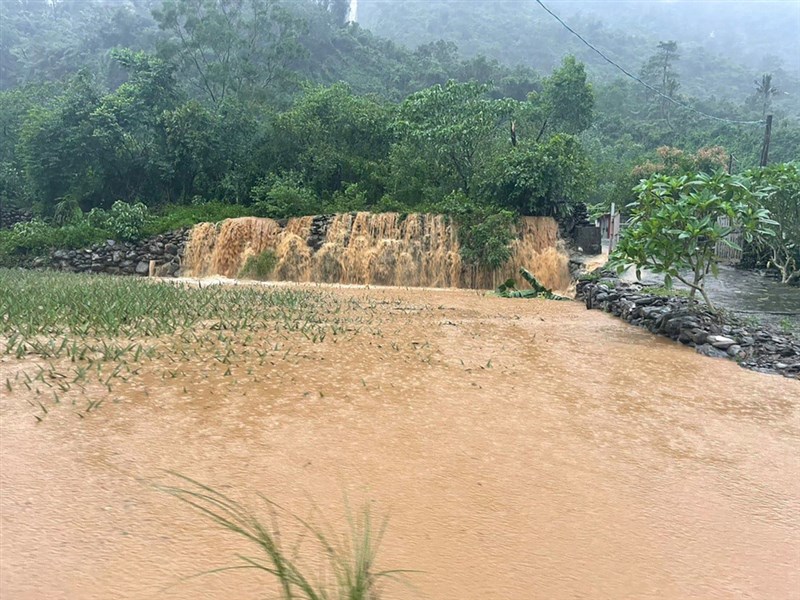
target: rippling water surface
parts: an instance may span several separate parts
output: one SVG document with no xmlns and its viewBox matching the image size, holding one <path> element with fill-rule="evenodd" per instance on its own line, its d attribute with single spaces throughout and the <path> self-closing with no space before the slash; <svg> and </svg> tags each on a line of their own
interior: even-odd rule
<svg viewBox="0 0 800 600">
<path fill-rule="evenodd" d="M 181 580 L 202 571 L 236 563 L 236 553 L 253 554 L 247 546 L 149 485 L 167 469 L 184 473 L 256 506 L 256 491 L 299 513 L 343 530 L 343 497 L 353 504 L 367 500 L 375 513 L 390 516 L 379 559 L 381 567 L 416 570 L 407 577 L 412 586 L 387 585 L 382 597 L 454 600 L 494 598 L 508 600 L 587 598 L 797 598 L 800 583 L 800 382 L 743 370 L 730 361 L 711 359 L 574 303 L 498 299 L 466 291 L 374 290 L 340 289 L 333 293 L 371 299 L 381 320 L 380 331 L 318 344 L 293 338 L 291 359 L 262 365 L 234 363 L 228 375 L 224 364 L 187 364 L 184 376 L 172 380 L 154 368 L 117 387 L 102 407 L 79 418 L 66 399 L 37 424 L 26 389 L 2 390 L 0 592 L 3 599 L 254 599 L 269 596 L 270 581 L 244 570 Z M 31 365 L 4 356 L 0 365 L 0 382 Z"/>
</svg>

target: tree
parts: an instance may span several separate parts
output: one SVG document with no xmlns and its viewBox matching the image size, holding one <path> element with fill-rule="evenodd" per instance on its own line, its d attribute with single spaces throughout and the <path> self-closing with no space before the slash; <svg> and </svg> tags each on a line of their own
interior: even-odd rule
<svg viewBox="0 0 800 600">
<path fill-rule="evenodd" d="M 0 208 L 11 206 L 30 206 L 32 198 L 32 190 L 26 178 L 19 143 L 23 127 L 28 117 L 29 113 L 56 95 L 52 85 L 28 85 L 0 93 L 0 165 Z"/>
<path fill-rule="evenodd" d="M 510 116 L 515 105 L 513 100 L 496 100 L 486 97 L 490 86 L 473 83 L 458 83 L 450 81 L 444 86 L 437 85 L 411 95 L 400 105 L 396 125 L 401 141 L 420 155 L 430 166 L 429 175 L 435 178 L 442 177 L 445 186 L 452 186 L 445 193 L 459 189 L 469 196 L 475 175 L 485 164 L 498 138 L 501 126 Z"/>
<path fill-rule="evenodd" d="M 705 279 L 710 272 L 716 275 L 718 267 L 714 249 L 719 242 L 734 246 L 727 238 L 735 227 L 740 228 L 746 239 L 751 240 L 756 235 L 769 235 L 771 226 L 776 224 L 769 217 L 769 211 L 758 204 L 757 197 L 749 188 L 747 179 L 720 171 L 713 175 L 701 173 L 678 176 L 654 175 L 637 186 L 638 199 L 629 207 L 632 215 L 627 227 L 623 231 L 612 261 L 620 272 L 631 264 L 636 266 L 638 276 L 643 268 L 664 275 L 665 286 L 670 289 L 675 278 L 689 287 L 692 300 L 698 291 L 710 308 L 711 303 L 705 291 Z M 722 225 L 719 217 L 727 217 L 730 225 Z"/>
<path fill-rule="evenodd" d="M 161 7 L 153 12 L 160 28 L 171 33 L 172 38 L 161 47 L 163 55 L 178 62 L 192 85 L 217 108 L 232 94 L 244 101 L 260 100 L 270 88 L 288 77 L 292 60 L 303 52 L 296 40 L 302 24 L 276 0 L 166 0 Z"/>
<path fill-rule="evenodd" d="M 318 4 L 331 14 L 331 16 L 335 24 L 341 26 L 346 25 L 350 10 L 350 0 L 316 0 Z"/>
<path fill-rule="evenodd" d="M 108 207 L 115 199 L 133 200 L 139 198 L 152 202 L 171 195 L 169 187 L 171 175 L 165 148 L 167 141 L 164 118 L 179 103 L 181 96 L 177 90 L 173 66 L 151 55 L 119 49 L 113 55 L 129 73 L 129 80 L 111 93 L 104 94 L 89 73 L 82 72 L 72 79 L 66 89 L 48 106 L 40 106 L 30 112 L 20 135 L 20 152 L 28 181 L 47 214 L 51 213 L 56 203 L 68 199 L 78 202 L 85 211 L 95 207 Z"/>
<path fill-rule="evenodd" d="M 344 189 L 349 184 L 358 184 L 374 204 L 384 193 L 384 164 L 394 138 L 391 128 L 391 110 L 387 104 L 373 97 L 355 95 L 347 84 L 340 83 L 329 87 L 309 87 L 291 108 L 278 116 L 275 123 L 278 164 L 284 170 L 297 170 L 303 173 L 305 181 L 319 197 L 330 199 L 331 195 Z"/>
<path fill-rule="evenodd" d="M 506 152 L 498 155 L 485 183 L 486 195 L 499 205 L 525 215 L 552 216 L 558 218 L 569 216 L 575 204 L 584 200 L 591 185 L 591 166 L 577 138 L 567 134 L 557 134 L 544 143 L 536 144 L 529 143 L 512 148 Z"/>
<path fill-rule="evenodd" d="M 93 77 L 85 70 L 76 75 L 59 95 L 49 105 L 35 107 L 29 113 L 21 129 L 19 143 L 19 157 L 34 197 L 41 203 L 46 213 L 52 212 L 55 203 L 70 194 L 85 202 L 85 208 L 90 208 L 103 197 L 97 177 L 101 169 L 97 162 L 97 145 L 93 137 L 92 113 L 100 106 L 102 94 Z"/>
<path fill-rule="evenodd" d="M 128 50 L 118 50 L 112 55 L 129 74 L 128 80 L 113 92 L 103 96 L 98 106 L 89 116 L 89 124 L 92 128 L 91 141 L 95 151 L 96 177 L 101 197 L 94 202 L 94 206 L 107 206 L 116 199 L 131 200 L 141 199 L 151 204 L 164 196 L 170 197 L 170 168 L 166 154 L 166 133 L 164 125 L 164 115 L 175 108 L 181 99 L 176 83 L 174 66 L 152 55 Z"/>
<path fill-rule="evenodd" d="M 546 132 L 577 134 L 587 129 L 593 121 L 594 95 L 591 84 L 587 83 L 587 77 L 584 65 L 571 56 L 563 58 L 561 67 L 553 71 L 551 75 L 543 80 L 541 93 L 530 95 L 527 103 L 523 103 L 520 112 L 520 120 L 531 122 L 532 127 L 538 129 L 535 134 L 535 141 L 542 141 Z M 527 136 L 532 138 L 535 132 L 531 131 Z"/>
<path fill-rule="evenodd" d="M 511 256 L 510 245 L 514 239 L 513 230 L 516 220 L 515 213 L 485 202 L 475 202 L 461 192 L 454 192 L 439 202 L 439 208 L 453 219 L 457 226 L 461 257 L 465 264 L 472 269 L 472 276 L 479 269 L 495 270 L 503 266 Z"/>
<path fill-rule="evenodd" d="M 673 41 L 662 42 L 658 43 L 658 51 L 652 56 L 648 60 L 641 70 L 641 75 L 643 79 L 662 94 L 656 97 L 660 108 L 661 116 L 669 121 L 671 103 L 669 99 L 675 96 L 680 86 L 679 80 L 674 68 L 674 64 L 680 57 L 677 42 Z"/>
<path fill-rule="evenodd" d="M 762 117 L 766 117 L 767 113 L 771 106 L 773 97 L 778 94 L 778 89 L 772 85 L 772 74 L 766 73 L 762 75 L 760 82 L 757 78 L 754 82 L 756 90 L 752 99 L 753 103 L 761 109 Z"/>
<path fill-rule="evenodd" d="M 766 250 L 769 256 L 767 265 L 776 268 L 780 272 L 782 284 L 800 280 L 800 163 L 772 164 L 765 168 L 747 172 L 753 181 L 753 186 L 762 196 L 762 202 L 769 211 L 776 222 L 770 226 L 770 235 L 760 235 L 756 245 Z"/>
</svg>

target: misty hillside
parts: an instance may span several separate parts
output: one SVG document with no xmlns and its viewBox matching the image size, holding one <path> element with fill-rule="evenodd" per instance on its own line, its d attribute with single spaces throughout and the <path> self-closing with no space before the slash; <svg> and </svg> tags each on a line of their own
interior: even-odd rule
<svg viewBox="0 0 800 600">
<path fill-rule="evenodd" d="M 765 72 L 771 72 L 781 93 L 775 100 L 788 105 L 785 109 L 796 113 L 800 104 L 800 2 L 787 0 L 775 2 L 720 2 L 674 1 L 649 2 L 615 1 L 596 2 L 554 0 L 544 3 L 588 40 L 630 71 L 637 73 L 655 49 L 659 41 L 676 40 L 680 57 L 675 67 L 681 82 L 681 92 L 693 96 L 723 98 L 739 102 L 753 91 L 753 80 Z M 441 39 L 454 42 L 464 56 L 485 55 L 510 65 L 526 65 L 545 72 L 554 68 L 565 54 L 573 54 L 586 63 L 593 76 L 605 81 L 622 74 L 584 45 L 532 0 L 473 1 L 469 0 L 437 0 L 426 2 L 358 0 L 358 21 L 364 27 L 411 47 Z"/>
<path fill-rule="evenodd" d="M 0 205 L 24 207 L 65 224 L 95 208 L 110 209 L 117 200 L 140 201 L 169 215 L 172 206 L 182 206 L 170 227 L 246 213 L 280 218 L 357 210 L 460 213 L 477 225 L 501 208 L 513 213 L 568 216 L 580 202 L 602 208 L 626 205 L 641 175 L 668 169 L 744 172 L 760 164 L 767 114 L 774 114 L 769 161 L 786 162 L 800 157 L 800 114 L 793 4 L 774 5 L 746 21 L 753 4 L 725 5 L 726 19 L 711 20 L 720 3 L 554 3 L 574 27 L 647 82 L 649 89 L 605 64 L 535 3 L 359 0 L 356 23 L 347 20 L 355 4 L 349 0 L 0 0 Z M 14 251 L 45 250 L 52 241 L 44 229 L 38 242 L 14 240 Z M 93 226 L 74 231 L 73 246 L 104 234 Z"/>
</svg>

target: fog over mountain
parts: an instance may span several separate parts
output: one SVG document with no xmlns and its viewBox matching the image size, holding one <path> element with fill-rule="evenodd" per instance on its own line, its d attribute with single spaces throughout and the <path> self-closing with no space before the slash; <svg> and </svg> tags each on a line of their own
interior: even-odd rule
<svg viewBox="0 0 800 600">
<path fill-rule="evenodd" d="M 480 207 L 508 204 L 510 198 L 529 198 L 511 208 L 538 215 L 558 212 L 565 198 L 600 208 L 626 205 L 641 175 L 661 166 L 666 156 L 694 169 L 744 171 L 761 163 L 765 116 L 774 115 L 768 160 L 782 163 L 800 158 L 800 2 L 603 2 L 544 0 L 23 0 L 0 1 L 0 203 L 32 208 L 44 215 L 68 218 L 77 209 L 110 208 L 116 200 L 143 201 L 155 207 L 217 200 L 276 218 L 359 210 L 394 211 L 453 210 L 447 200 L 455 190 Z M 570 26 L 632 74 L 629 79 L 569 31 Z M 536 187 L 514 196 L 518 182 Z M 467 147 L 466 155 L 453 158 L 452 147 Z M 547 13 L 542 2 L 564 20 Z"/>
<path fill-rule="evenodd" d="M 796 97 L 800 89 L 800 2 L 792 0 L 764 1 L 750 0 L 728 1 L 678 0 L 647 1 L 593 1 L 551 0 L 544 3 L 588 40 L 635 74 L 655 50 L 658 41 L 677 41 L 680 58 L 675 66 L 682 80 L 682 91 L 701 97 L 713 95 L 738 100 L 753 90 L 753 79 L 765 72 L 772 73 L 783 98 Z M 424 2 L 400 0 L 359 0 L 358 5 L 358 23 L 378 34 L 412 46 L 443 39 L 456 43 L 461 53 L 467 56 L 483 54 L 508 64 L 522 64 L 546 71 L 552 69 L 565 54 L 573 53 L 587 63 L 595 76 L 605 79 L 622 74 L 584 45 L 532 0 L 428 0 Z"/>
</svg>

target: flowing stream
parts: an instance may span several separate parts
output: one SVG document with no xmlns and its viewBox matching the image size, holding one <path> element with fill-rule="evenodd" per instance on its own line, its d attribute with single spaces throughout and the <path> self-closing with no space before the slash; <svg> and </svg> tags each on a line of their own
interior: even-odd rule
<svg viewBox="0 0 800 600">
<path fill-rule="evenodd" d="M 235 555 L 256 556 L 256 550 L 150 485 L 169 469 L 188 475 L 270 513 L 256 497 L 258 491 L 303 517 L 345 531 L 344 506 L 368 502 L 375 517 L 389 516 L 378 559 L 380 569 L 409 569 L 408 585 L 386 583 L 382 599 L 497 600 L 600 598 L 670 599 L 797 598 L 800 580 L 800 382 L 743 370 L 730 361 L 711 359 L 576 303 L 491 298 L 470 290 L 336 289 L 329 292 L 369 307 L 353 311 L 380 323 L 376 331 L 316 344 L 296 334 L 286 360 L 255 363 L 187 363 L 185 377 L 172 379 L 162 366 L 152 365 L 126 384 L 117 384 L 105 405 L 79 419 L 66 397 L 38 424 L 31 414 L 36 395 L 22 386 L 0 393 L 0 597 L 11 600 L 255 599 L 276 596 L 270 578 L 246 569 L 190 578 L 211 569 L 239 564 Z M 0 357 L 0 382 L 31 365 L 8 356 Z M 103 389 L 88 387 L 89 397 L 101 397 Z"/>
<path fill-rule="evenodd" d="M 721 266 L 718 276 L 708 275 L 705 285 L 708 295 L 715 305 L 738 314 L 742 317 L 752 317 L 762 322 L 776 324 L 783 322 L 788 324 L 800 332 L 800 287 L 782 284 L 776 280 L 765 277 L 755 272 L 739 270 L 729 266 Z M 643 277 L 643 284 L 659 286 L 663 284 L 663 278 L 653 274 L 648 274 Z M 635 281 L 635 274 L 633 270 L 629 270 L 624 277 L 630 281 Z M 679 289 L 689 289 L 677 281 L 675 287 Z"/>
</svg>

